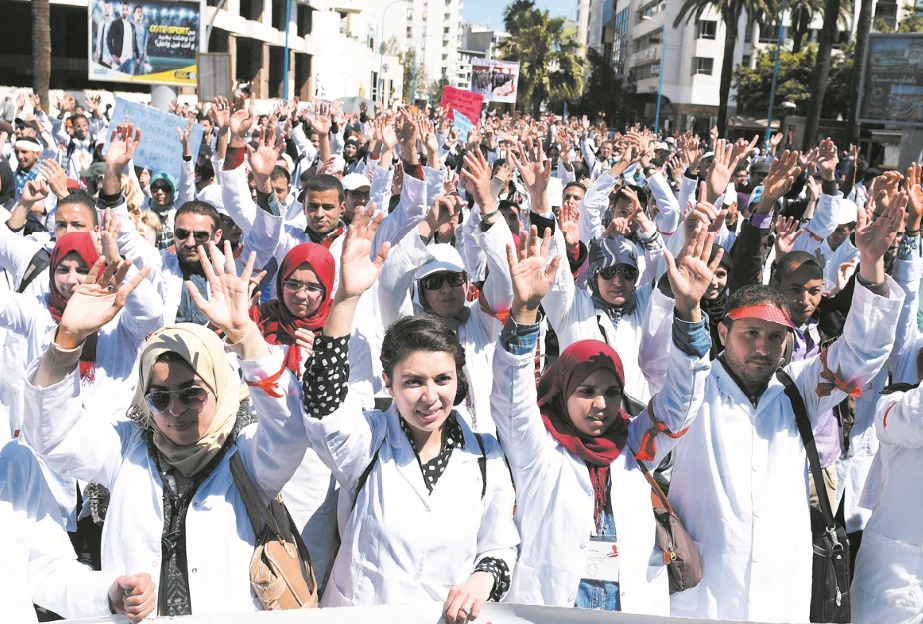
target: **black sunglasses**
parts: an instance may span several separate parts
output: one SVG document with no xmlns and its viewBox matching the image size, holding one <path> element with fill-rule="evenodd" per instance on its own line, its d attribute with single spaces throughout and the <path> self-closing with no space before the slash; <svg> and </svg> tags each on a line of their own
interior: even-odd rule
<svg viewBox="0 0 923 624">
<path fill-rule="evenodd" d="M 167 194 L 172 193 L 172 188 L 167 184 L 160 184 L 156 183 L 150 186 L 151 191 L 162 191 Z"/>
<path fill-rule="evenodd" d="M 178 241 L 184 241 L 188 239 L 190 235 L 194 237 L 195 241 L 199 243 L 206 243 L 212 236 L 211 232 L 205 231 L 192 231 L 180 228 L 174 229 L 174 238 Z"/>
<path fill-rule="evenodd" d="M 625 282 L 634 282 L 637 278 L 639 274 L 639 270 L 629 265 L 621 264 L 604 268 L 599 270 L 597 274 L 605 280 L 611 280 L 618 274 Z"/>
<path fill-rule="evenodd" d="M 458 273 L 456 272 L 441 272 L 426 276 L 420 280 L 421 286 L 426 290 L 434 291 L 440 289 L 446 281 L 452 288 L 464 285 L 467 281 L 467 276 L 465 272 Z"/>
<path fill-rule="evenodd" d="M 208 390 L 198 386 L 190 386 L 190 387 L 174 391 L 156 391 L 148 393 L 144 397 L 145 403 L 151 412 L 161 413 L 168 409 L 173 397 L 176 396 L 180 403 L 184 406 L 191 409 L 201 409 L 207 401 L 208 397 Z"/>
</svg>

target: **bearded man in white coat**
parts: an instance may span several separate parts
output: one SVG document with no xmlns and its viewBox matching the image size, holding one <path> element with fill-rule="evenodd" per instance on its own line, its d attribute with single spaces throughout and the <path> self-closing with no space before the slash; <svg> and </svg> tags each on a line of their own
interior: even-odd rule
<svg viewBox="0 0 923 624">
<path fill-rule="evenodd" d="M 705 573 L 699 585 L 671 596 L 671 615 L 687 617 L 772 622 L 808 621 L 811 595 L 812 555 L 806 453 L 796 425 L 793 408 L 775 374 L 782 362 L 784 348 L 793 325 L 783 295 L 764 286 L 752 285 L 740 289 L 728 302 L 726 315 L 719 326 L 719 335 L 725 348 L 714 363 L 706 383 L 705 398 L 697 419 L 674 449 L 674 467 L 669 499 L 699 548 Z M 895 202 L 872 224 L 861 210 L 855 239 L 861 255 L 858 279 L 842 337 L 819 355 L 784 366 L 805 401 L 810 422 L 816 427 L 819 416 L 872 379 L 886 361 L 893 346 L 894 331 L 904 298 L 901 289 L 885 274 L 883 257 L 904 220 L 905 196 Z"/>
</svg>

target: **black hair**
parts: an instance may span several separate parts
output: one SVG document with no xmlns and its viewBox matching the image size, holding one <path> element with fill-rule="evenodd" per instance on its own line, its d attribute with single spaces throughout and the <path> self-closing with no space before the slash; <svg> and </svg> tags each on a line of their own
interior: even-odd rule
<svg viewBox="0 0 923 624">
<path fill-rule="evenodd" d="M 221 219 L 220 214 L 214 206 L 210 203 L 198 200 L 191 200 L 180 205 L 175 214 L 174 219 L 174 223 L 182 214 L 193 214 L 204 215 L 210 217 L 214 224 L 212 230 L 213 233 L 220 228 Z"/>
<path fill-rule="evenodd" d="M 58 207 L 69 204 L 79 204 L 85 207 L 91 216 L 91 220 L 94 226 L 99 226 L 99 216 L 96 207 L 96 202 L 89 194 L 82 190 L 73 190 L 65 197 L 58 200 Z"/>
<path fill-rule="evenodd" d="M 86 115 L 82 113 L 76 113 L 72 115 L 71 115 L 69 119 L 69 120 L 72 124 L 76 124 L 76 120 L 82 119 L 88 123 L 89 123 L 89 121 Z"/>
<path fill-rule="evenodd" d="M 304 191 L 323 192 L 334 190 L 338 191 L 338 199 L 339 203 L 345 202 L 345 192 L 340 180 L 334 176 L 326 174 L 322 174 L 313 176 L 306 181 L 303 186 Z"/>
<path fill-rule="evenodd" d="M 730 296 L 725 307 L 726 314 L 739 308 L 756 305 L 771 305 L 784 310 L 786 314 L 790 314 L 788 303 L 782 293 L 776 289 L 762 284 L 749 284 L 737 290 Z M 721 321 L 730 329 L 734 321 L 726 317 Z"/>
<path fill-rule="evenodd" d="M 823 279 L 824 271 L 823 267 L 817 262 L 817 258 L 812 254 L 805 251 L 791 251 L 776 259 L 774 279 L 777 284 L 785 277 L 804 267 L 811 269 L 812 278 Z"/>
<path fill-rule="evenodd" d="M 284 168 L 278 165 L 275 165 L 270 175 L 270 180 L 278 180 L 283 177 L 288 185 L 291 180 L 291 174 Z"/>
<path fill-rule="evenodd" d="M 200 154 L 196 162 L 195 169 L 201 179 L 206 180 L 210 180 L 215 178 L 215 171 L 211 159 L 202 154 Z"/>
<path fill-rule="evenodd" d="M 465 364 L 465 351 L 456 334 L 446 322 L 435 316 L 425 314 L 418 316 L 406 316 L 394 322 L 387 330 L 382 343 L 380 355 L 383 371 L 392 382 L 394 367 L 415 352 L 447 353 L 454 358 L 456 368 L 457 386 L 454 404 L 460 404 L 468 395 L 468 382 L 463 369 Z"/>
<path fill-rule="evenodd" d="M 588 188 L 582 183 L 576 181 L 572 181 L 565 185 L 563 189 L 562 193 L 566 193 L 567 189 L 573 187 L 577 187 L 581 189 L 586 193 Z"/>
</svg>

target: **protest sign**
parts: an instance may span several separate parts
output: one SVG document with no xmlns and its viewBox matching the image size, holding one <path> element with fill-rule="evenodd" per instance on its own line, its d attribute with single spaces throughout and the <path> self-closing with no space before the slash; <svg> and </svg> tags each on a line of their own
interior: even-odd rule
<svg viewBox="0 0 923 624">
<path fill-rule="evenodd" d="M 106 0 L 89 0 L 88 5 L 89 79 L 94 80 L 155 84 L 197 86 L 197 56 L 201 40 L 201 0 L 144 0 L 132 3 L 119 3 Z"/>
<path fill-rule="evenodd" d="M 441 106 L 449 111 L 447 116 L 454 120 L 454 110 L 462 113 L 465 117 L 473 122 L 479 121 L 484 98 L 482 95 L 475 94 L 469 91 L 455 88 L 450 86 L 446 86 L 443 91 Z"/>
<path fill-rule="evenodd" d="M 119 124 L 128 121 L 141 131 L 141 141 L 133 156 L 134 165 L 146 168 L 153 172 L 162 171 L 168 173 L 179 181 L 182 171 L 182 146 L 176 129 L 185 130 L 189 121 L 183 118 L 152 107 L 116 98 L 109 128 L 114 130 Z M 189 146 L 194 159 L 197 155 L 205 132 L 201 124 L 194 124 L 189 140 Z M 107 133 L 105 147 L 107 152 L 112 133 Z"/>
<path fill-rule="evenodd" d="M 471 92 L 482 95 L 486 102 L 496 102 L 515 103 L 518 90 L 518 82 L 520 67 L 519 63 L 484 59 L 471 59 Z"/>
<path fill-rule="evenodd" d="M 461 112 L 455 111 L 454 116 L 454 127 L 458 133 L 459 139 L 462 144 L 467 144 L 469 134 L 473 125 L 471 121 L 465 116 Z"/>
</svg>

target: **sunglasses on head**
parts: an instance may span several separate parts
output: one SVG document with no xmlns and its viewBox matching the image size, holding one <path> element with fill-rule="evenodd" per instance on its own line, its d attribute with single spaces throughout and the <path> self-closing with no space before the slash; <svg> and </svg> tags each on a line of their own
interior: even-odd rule
<svg viewBox="0 0 923 624">
<path fill-rule="evenodd" d="M 434 291 L 440 289 L 446 281 L 452 288 L 464 285 L 467 281 L 467 277 L 465 272 L 458 273 L 456 272 L 441 272 L 426 276 L 420 280 L 421 286 L 426 290 Z"/>
<path fill-rule="evenodd" d="M 190 386 L 190 387 L 174 391 L 154 391 L 149 393 L 144 396 L 145 403 L 151 412 L 161 413 L 167 410 L 174 396 L 178 399 L 181 405 L 191 409 L 201 409 L 207 401 L 208 397 L 208 390 L 198 386 Z"/>
<path fill-rule="evenodd" d="M 207 231 L 192 231 L 180 228 L 174 229 L 174 238 L 180 242 L 187 240 L 192 235 L 197 243 L 206 243 L 212 236 L 211 232 Z"/>
<path fill-rule="evenodd" d="M 611 280 L 617 275 L 619 275 L 623 281 L 634 282 L 637 278 L 639 274 L 639 270 L 627 264 L 621 264 L 603 268 L 598 271 L 598 275 L 605 280 Z"/>
</svg>

